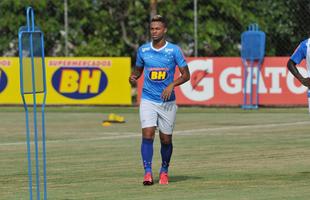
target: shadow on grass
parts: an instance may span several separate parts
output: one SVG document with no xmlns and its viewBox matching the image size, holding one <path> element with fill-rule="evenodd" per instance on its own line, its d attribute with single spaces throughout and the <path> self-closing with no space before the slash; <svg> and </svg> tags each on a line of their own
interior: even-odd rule
<svg viewBox="0 0 310 200">
<path fill-rule="evenodd" d="M 169 177 L 169 182 L 178 182 L 190 180 L 198 180 L 203 179 L 203 177 L 193 176 L 183 175 L 179 175 L 181 176 L 173 176 Z"/>
</svg>

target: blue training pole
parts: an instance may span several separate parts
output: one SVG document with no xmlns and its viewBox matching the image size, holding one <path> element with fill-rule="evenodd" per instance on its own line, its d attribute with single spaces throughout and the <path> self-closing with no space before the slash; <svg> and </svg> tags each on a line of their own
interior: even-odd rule
<svg viewBox="0 0 310 200">
<path fill-rule="evenodd" d="M 39 157 L 38 131 L 37 122 L 37 93 L 43 93 L 43 100 L 41 108 L 42 128 L 42 151 L 43 173 L 43 199 L 47 200 L 47 184 L 46 161 L 46 146 L 45 139 L 46 141 L 45 130 L 45 114 L 46 92 L 46 84 L 44 56 L 44 39 L 43 34 L 34 24 L 34 13 L 32 8 L 28 7 L 26 12 L 27 16 L 27 27 L 21 27 L 19 31 L 19 47 L 20 69 L 20 90 L 24 106 L 26 118 L 26 129 L 27 151 L 28 168 L 29 186 L 29 190 L 30 200 L 34 199 L 33 198 L 33 192 L 32 169 L 31 142 L 29 122 L 29 111 L 25 96 L 27 94 L 31 94 L 33 102 L 33 118 L 34 132 L 35 158 L 36 194 L 37 200 L 41 199 L 40 180 Z M 23 51 L 30 53 L 25 55 L 26 59 L 30 54 L 31 62 L 31 91 L 25 91 L 24 84 L 24 67 L 28 67 L 23 65 Z M 36 75 L 35 64 L 34 57 L 37 56 L 41 57 L 41 62 L 43 81 L 43 90 L 37 92 L 36 83 Z M 34 45 L 40 43 L 40 49 L 41 47 L 40 55 L 35 55 L 34 50 Z M 23 38 L 26 38 L 26 42 L 29 38 L 29 49 L 27 49 L 27 43 L 23 44 Z M 34 38 L 34 34 L 41 36 L 39 39 Z"/>
<path fill-rule="evenodd" d="M 42 32 L 41 37 L 41 53 L 43 60 L 42 58 L 43 76 L 43 90 L 45 91 L 44 94 L 41 111 L 42 127 L 42 139 L 43 163 L 43 176 L 44 184 L 43 182 L 44 192 L 44 200 L 47 200 L 47 181 L 46 162 L 46 144 L 45 125 L 45 114 L 46 96 L 46 75 L 44 57 L 45 59 L 44 48 L 44 37 Z"/>
<path fill-rule="evenodd" d="M 36 176 L 36 189 L 37 199 L 40 199 L 40 180 L 39 161 L 38 150 L 39 152 L 38 144 L 37 117 L 36 118 L 37 108 L 36 93 L 35 74 L 34 62 L 33 47 L 33 34 L 30 34 L 30 52 L 31 58 L 32 78 L 32 86 L 33 106 L 33 116 L 34 130 L 34 134 L 35 152 L 35 156 Z M 31 30 L 29 30 L 30 28 L 28 25 L 28 31 L 34 31 L 34 21 L 33 10 L 29 8 L 27 10 L 27 17 L 29 16 L 29 12 L 31 11 L 32 25 Z"/>
<path fill-rule="evenodd" d="M 260 59 L 258 60 L 257 69 L 257 77 L 256 92 L 256 108 L 258 108 L 259 102 L 259 86 L 260 72 L 262 61 L 262 59 Z"/>
<path fill-rule="evenodd" d="M 250 89 L 249 100 L 249 105 L 251 109 L 253 106 L 253 74 L 254 62 L 251 58 L 250 63 L 250 86 L 249 91 Z"/>
<path fill-rule="evenodd" d="M 247 94 L 246 96 L 247 88 L 247 73 L 248 75 L 247 71 L 247 67 L 248 67 L 246 60 L 242 59 L 244 66 L 244 78 L 245 76 L 244 81 L 244 94 L 243 98 L 244 96 L 243 107 L 245 108 L 247 104 Z"/>
</svg>

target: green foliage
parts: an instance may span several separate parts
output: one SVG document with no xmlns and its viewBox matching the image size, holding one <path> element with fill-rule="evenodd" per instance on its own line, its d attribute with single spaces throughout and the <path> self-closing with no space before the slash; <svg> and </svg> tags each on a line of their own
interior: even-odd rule
<svg viewBox="0 0 310 200">
<path fill-rule="evenodd" d="M 270 56 L 279 55 L 289 55 L 302 39 L 307 37 L 307 31 L 310 21 L 308 12 L 310 3 L 306 0 L 295 1 L 291 0 L 284 1 L 262 0 L 218 0 L 206 1 L 198 0 L 198 46 L 199 56 L 240 56 L 240 34 L 246 30 L 248 25 L 252 23 L 258 23 L 267 36 L 266 49 L 266 54 Z M 77 0 L 68 2 L 68 38 L 69 56 L 129 56 L 134 57 L 138 46 L 150 40 L 148 29 L 150 16 L 150 0 L 133 0 L 129 1 L 117 0 Z M 18 52 L 17 28 L 26 24 L 25 11 L 27 6 L 32 6 L 35 11 L 36 24 L 41 28 L 45 35 L 45 48 L 47 56 L 65 56 L 64 1 L 46 0 L 35 1 L 31 0 L 21 0 L 17 1 L 1 0 L 0 5 L 1 20 L 0 25 L 1 34 L 0 41 L 0 54 L 6 56 L 16 56 Z M 194 50 L 194 0 L 188 0 L 178 1 L 174 0 L 157 0 L 157 13 L 166 17 L 168 21 L 168 40 L 181 46 L 187 56 L 193 56 Z"/>
</svg>

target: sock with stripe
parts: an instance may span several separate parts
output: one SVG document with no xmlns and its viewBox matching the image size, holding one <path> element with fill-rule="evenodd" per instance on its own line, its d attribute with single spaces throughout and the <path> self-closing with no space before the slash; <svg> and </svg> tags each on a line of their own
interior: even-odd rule
<svg viewBox="0 0 310 200">
<path fill-rule="evenodd" d="M 145 173 L 150 172 L 152 173 L 152 166 L 153 148 L 153 139 L 150 139 L 142 138 L 141 151 L 142 159 L 145 172 Z"/>
<path fill-rule="evenodd" d="M 160 170 L 160 174 L 161 172 L 165 172 L 168 173 L 168 169 L 170 161 L 172 155 L 173 147 L 172 143 L 168 144 L 161 143 L 161 150 L 162 162 L 162 166 Z"/>
</svg>

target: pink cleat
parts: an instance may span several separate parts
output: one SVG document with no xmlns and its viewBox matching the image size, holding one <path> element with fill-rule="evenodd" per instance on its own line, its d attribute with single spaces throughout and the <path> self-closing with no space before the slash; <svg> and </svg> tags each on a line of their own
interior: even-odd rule
<svg viewBox="0 0 310 200">
<path fill-rule="evenodd" d="M 143 185 L 153 185 L 153 180 L 152 173 L 148 172 L 144 175 L 144 178 Z"/>
<path fill-rule="evenodd" d="M 161 172 L 160 175 L 159 180 L 159 184 L 165 185 L 168 184 L 168 178 L 169 180 L 168 175 L 168 173 L 164 172 Z"/>
</svg>

